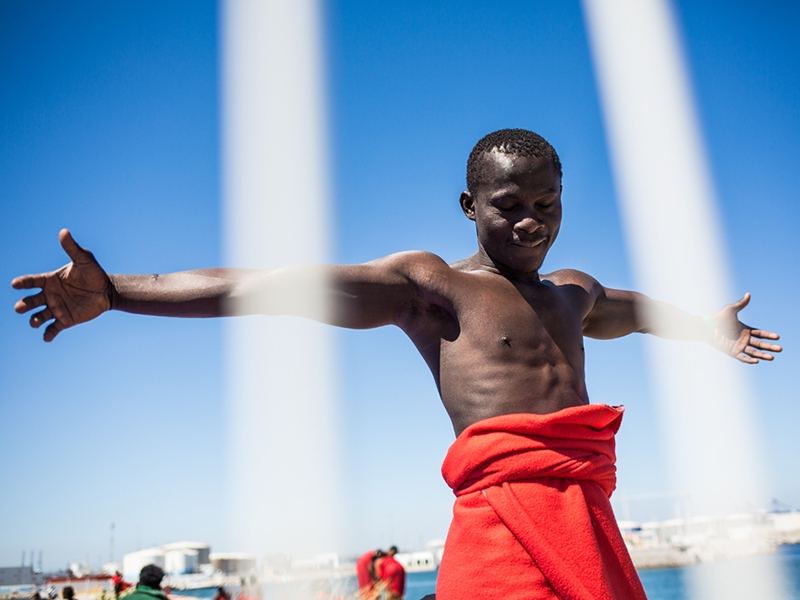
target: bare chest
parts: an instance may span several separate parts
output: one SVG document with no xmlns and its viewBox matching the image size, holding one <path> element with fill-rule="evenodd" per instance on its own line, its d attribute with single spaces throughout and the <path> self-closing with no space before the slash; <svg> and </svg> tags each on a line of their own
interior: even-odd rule
<svg viewBox="0 0 800 600">
<path fill-rule="evenodd" d="M 554 286 L 543 285 L 533 290 L 519 289 L 516 285 L 489 285 L 471 287 L 468 294 L 459 295 L 454 305 L 459 326 L 458 335 L 451 340 L 442 340 L 439 347 L 438 376 L 441 397 L 457 432 L 471 423 L 496 415 L 523 412 L 545 413 L 588 402 L 585 385 L 582 325 L 582 311 L 578 302 Z"/>
<path fill-rule="evenodd" d="M 479 286 L 469 292 L 455 307 L 460 330 L 459 338 L 450 347 L 444 346 L 443 351 L 478 353 L 486 359 L 498 358 L 508 361 L 516 360 L 535 364 L 539 362 L 551 363 L 555 361 L 582 362 L 582 315 L 580 309 L 569 295 L 554 287 L 541 284 L 535 289 L 520 289 L 510 284 Z"/>
</svg>

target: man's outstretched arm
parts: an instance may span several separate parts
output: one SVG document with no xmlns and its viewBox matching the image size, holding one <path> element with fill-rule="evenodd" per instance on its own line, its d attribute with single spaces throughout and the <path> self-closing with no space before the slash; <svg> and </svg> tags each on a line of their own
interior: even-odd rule
<svg viewBox="0 0 800 600">
<path fill-rule="evenodd" d="M 104 312 L 113 309 L 142 314 L 181 317 L 214 317 L 223 315 L 223 298 L 229 295 L 241 273 L 228 269 L 210 269 L 163 275 L 109 275 L 100 265 L 91 252 L 79 246 L 66 228 L 59 233 L 59 240 L 71 262 L 57 270 L 46 273 L 17 277 L 11 282 L 14 289 L 28 289 L 41 288 L 40 292 L 23 298 L 16 303 L 15 310 L 20 314 L 39 308 L 43 308 L 31 316 L 30 325 L 36 329 L 49 322 L 44 334 L 44 341 L 50 342 L 64 329 L 92 320 Z"/>
<path fill-rule="evenodd" d="M 412 284 L 409 276 L 418 263 L 432 260 L 428 255 L 422 260 L 414 253 L 395 255 L 360 265 L 332 266 L 298 266 L 268 271 L 256 271 L 237 269 L 206 269 L 159 275 L 108 275 L 92 254 L 77 244 L 66 229 L 59 234 L 61 244 L 72 262 L 53 272 L 19 277 L 11 281 L 15 289 L 41 288 L 41 292 L 25 297 L 16 303 L 15 310 L 20 313 L 43 308 L 31 316 L 30 325 L 36 329 L 48 322 L 43 339 L 49 343 L 64 329 L 89 321 L 111 309 L 146 315 L 199 318 L 260 313 L 301 316 L 348 328 L 367 328 L 402 322 L 414 303 L 418 287 Z M 311 295 L 323 302 L 310 300 Z"/>
<path fill-rule="evenodd" d="M 762 360 L 774 360 L 774 353 L 781 352 L 782 348 L 768 340 L 779 340 L 779 334 L 750 327 L 739 320 L 738 313 L 751 301 L 749 292 L 738 302 L 727 305 L 712 316 L 702 317 L 685 312 L 669 304 L 653 300 L 642 294 L 634 292 L 604 288 L 598 284 L 599 289 L 594 290 L 595 297 L 594 304 L 584 320 L 584 335 L 599 339 L 610 339 L 636 332 L 647 333 L 670 339 L 706 342 L 718 350 L 745 363 L 755 364 Z"/>
</svg>

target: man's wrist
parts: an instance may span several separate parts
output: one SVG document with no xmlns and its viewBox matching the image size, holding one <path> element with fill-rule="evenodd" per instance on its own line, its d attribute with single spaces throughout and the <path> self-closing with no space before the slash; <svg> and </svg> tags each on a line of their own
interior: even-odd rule
<svg viewBox="0 0 800 600">
<path fill-rule="evenodd" d="M 113 280 L 113 275 L 107 275 L 107 280 L 106 293 L 109 305 L 108 310 L 114 310 L 118 309 L 119 301 L 119 295 Z"/>
</svg>

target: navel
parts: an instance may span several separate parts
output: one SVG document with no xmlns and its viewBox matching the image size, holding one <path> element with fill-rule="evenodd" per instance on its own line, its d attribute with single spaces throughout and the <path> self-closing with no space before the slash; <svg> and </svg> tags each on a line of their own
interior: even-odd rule
<svg viewBox="0 0 800 600">
<path fill-rule="evenodd" d="M 501 344 L 506 346 L 511 347 L 511 342 L 512 342 L 511 338 L 507 335 L 503 334 L 498 339 Z"/>
</svg>

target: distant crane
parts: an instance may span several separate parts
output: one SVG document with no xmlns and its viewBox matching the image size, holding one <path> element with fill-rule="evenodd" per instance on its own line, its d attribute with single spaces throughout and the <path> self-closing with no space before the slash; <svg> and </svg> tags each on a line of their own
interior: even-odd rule
<svg viewBox="0 0 800 600">
<path fill-rule="evenodd" d="M 110 525 L 110 535 L 109 558 L 109 562 L 112 563 L 114 562 L 114 534 L 115 524 L 112 522 Z"/>
</svg>

